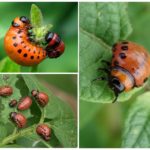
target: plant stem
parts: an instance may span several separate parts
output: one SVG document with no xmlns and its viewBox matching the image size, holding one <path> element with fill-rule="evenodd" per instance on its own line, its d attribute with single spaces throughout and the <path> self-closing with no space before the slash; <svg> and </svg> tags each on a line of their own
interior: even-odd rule
<svg viewBox="0 0 150 150">
<path fill-rule="evenodd" d="M 13 134 L 3 139 L 0 143 L 0 147 L 1 147 L 9 143 L 17 138 L 21 136 L 27 135 L 28 133 L 28 135 L 32 133 L 35 127 L 35 125 L 32 126 L 21 131 L 15 134 Z"/>
<path fill-rule="evenodd" d="M 43 140 L 42 139 L 42 143 L 49 148 L 52 148 L 52 146 Z"/>
<path fill-rule="evenodd" d="M 40 124 L 44 122 L 45 116 L 45 109 L 43 108 L 41 108 L 41 117 L 39 122 Z"/>
<path fill-rule="evenodd" d="M 37 72 L 38 66 L 39 65 L 36 65 L 31 68 L 31 72 Z"/>
</svg>

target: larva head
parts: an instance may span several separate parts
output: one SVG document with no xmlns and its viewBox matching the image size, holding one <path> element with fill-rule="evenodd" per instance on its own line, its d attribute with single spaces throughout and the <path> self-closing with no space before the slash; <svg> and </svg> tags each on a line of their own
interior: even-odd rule
<svg viewBox="0 0 150 150">
<path fill-rule="evenodd" d="M 26 28 L 24 27 L 29 26 L 30 22 L 28 18 L 24 16 L 20 16 L 22 17 L 16 17 L 12 22 L 12 26 L 16 28 Z"/>
<path fill-rule="evenodd" d="M 60 36 L 55 33 L 51 32 L 48 32 L 45 37 L 45 40 L 48 44 L 46 48 L 45 49 L 47 52 L 47 56 L 50 58 L 56 58 L 63 54 L 65 48 L 65 44 L 64 43 L 61 39 Z"/>
<path fill-rule="evenodd" d="M 135 81 L 132 75 L 125 69 L 118 66 L 114 67 L 113 67 L 111 71 L 111 74 L 110 83 L 109 83 L 112 88 L 115 92 L 116 93 L 120 93 L 124 91 L 128 91 L 132 89 L 134 87 Z"/>
</svg>

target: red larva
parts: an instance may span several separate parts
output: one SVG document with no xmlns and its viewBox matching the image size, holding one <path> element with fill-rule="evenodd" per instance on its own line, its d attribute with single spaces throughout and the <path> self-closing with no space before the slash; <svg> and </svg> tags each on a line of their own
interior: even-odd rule
<svg viewBox="0 0 150 150">
<path fill-rule="evenodd" d="M 43 139 L 47 141 L 50 140 L 51 133 L 51 129 L 48 125 L 44 124 L 41 124 L 37 126 L 36 130 L 37 134 L 41 136 Z"/>
<path fill-rule="evenodd" d="M 49 98 L 47 94 L 43 92 L 39 92 L 35 90 L 32 90 L 31 95 L 32 93 L 32 97 L 33 95 L 37 101 L 39 104 L 39 105 L 43 107 L 46 106 L 49 100 Z"/>
<path fill-rule="evenodd" d="M 5 85 L 7 86 L 1 86 L 0 89 L 0 96 L 4 96 L 3 97 L 12 95 L 13 93 L 13 88 L 11 86 Z"/>
<path fill-rule="evenodd" d="M 17 104 L 18 103 L 17 100 L 13 99 L 15 100 L 11 100 L 9 104 L 10 107 L 15 107 Z"/>
<path fill-rule="evenodd" d="M 7 55 L 14 61 L 19 64 L 25 66 L 31 66 L 39 64 L 42 61 L 46 58 L 46 51 L 41 47 L 32 43 L 31 40 L 28 35 L 28 31 L 31 27 L 29 19 L 23 16 L 21 17 L 17 17 L 13 20 L 12 25 L 6 35 L 4 40 L 4 44 Z"/>
<path fill-rule="evenodd" d="M 25 97 L 20 99 L 17 109 L 20 110 L 24 110 L 29 109 L 29 108 L 32 104 L 32 99 L 28 96 Z"/>
<path fill-rule="evenodd" d="M 63 41 L 61 40 L 60 35 L 59 37 L 56 33 L 50 32 L 48 32 L 45 37 L 45 39 L 48 44 L 46 48 L 45 49 L 47 52 L 48 57 L 51 58 L 56 58 L 63 54 L 63 53 L 65 49 L 65 45 Z"/>
<path fill-rule="evenodd" d="M 18 128 L 21 128 L 25 127 L 25 126 L 27 122 L 26 117 L 22 114 L 21 113 L 11 112 L 10 115 L 11 120 L 16 124 Z"/>
</svg>

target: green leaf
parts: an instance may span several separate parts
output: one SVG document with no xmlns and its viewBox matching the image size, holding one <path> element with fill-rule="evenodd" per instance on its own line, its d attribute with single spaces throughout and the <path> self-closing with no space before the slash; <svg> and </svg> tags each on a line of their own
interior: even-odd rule
<svg viewBox="0 0 150 150">
<path fill-rule="evenodd" d="M 36 133 L 33 133 L 27 136 L 23 136 L 19 138 L 16 140 L 16 144 L 21 146 L 22 147 L 30 148 L 34 147 L 38 147 L 36 146 L 40 147 L 44 147 L 46 146 L 42 144 L 42 140 L 41 139 Z"/>
<path fill-rule="evenodd" d="M 110 103 L 114 100 L 115 96 L 113 91 L 108 87 L 108 82 L 104 81 L 92 81 L 98 77 L 107 76 L 101 71 L 96 70 L 99 68 L 107 68 L 107 66 L 101 62 L 102 60 L 106 60 L 110 62 L 111 61 L 112 53 L 111 48 L 112 44 L 120 40 L 127 38 L 131 32 L 131 26 L 129 22 L 127 11 L 127 3 L 80 3 L 80 57 L 80 99 L 85 101 L 99 103 Z M 143 88 L 135 88 L 129 92 L 120 94 L 118 101 L 123 101 L 127 100 L 136 92 Z"/>
<path fill-rule="evenodd" d="M 0 136 L 0 140 L 2 140 L 5 136 L 6 138 L 7 132 L 7 130 L 4 124 L 0 122 L 0 129 L 1 133 Z"/>
<path fill-rule="evenodd" d="M 120 40 L 126 39 L 128 37 L 132 30 L 129 20 L 127 12 L 127 3 L 121 3 L 123 2 L 119 3 L 80 3 L 80 28 L 94 35 L 98 38 L 102 39 L 103 41 L 109 45 L 111 45 Z"/>
<path fill-rule="evenodd" d="M 59 99 L 51 93 L 49 89 L 46 88 L 38 82 L 38 80 L 33 76 L 23 75 L 24 80 L 28 86 L 29 90 L 30 91 L 34 89 L 38 89 L 39 91 L 43 91 L 49 95 L 50 100 L 48 104 L 44 109 L 45 109 L 45 112 L 44 117 L 52 121 L 46 123 L 50 123 L 55 135 L 60 142 L 64 147 L 76 147 L 77 143 L 77 133 L 75 119 L 72 111 L 68 105 L 61 100 Z"/>
<path fill-rule="evenodd" d="M 49 30 L 54 26 L 51 24 L 47 24 L 49 25 L 45 25 L 41 27 L 37 27 L 32 29 L 33 33 L 37 36 L 34 37 L 34 41 L 35 40 L 40 43 L 41 41 L 41 43 L 44 42 L 45 42 L 45 35 L 49 32 L 47 31 L 51 31 Z"/>
<path fill-rule="evenodd" d="M 127 116 L 125 123 L 123 136 L 122 141 L 122 147 L 131 148 L 137 147 L 140 148 L 146 148 L 150 147 L 150 92 L 147 92 L 138 97 L 136 101 L 134 102 L 130 108 L 128 113 Z"/>
<path fill-rule="evenodd" d="M 10 112 L 17 111 L 16 108 L 10 108 L 9 106 L 9 102 L 13 99 L 19 100 L 20 98 L 25 96 L 29 94 L 28 91 L 27 87 L 25 86 L 24 82 L 20 77 L 19 75 L 13 75 L 9 76 L 8 82 L 7 84 L 11 86 L 12 88 L 13 86 L 13 94 L 11 96 L 5 97 L 1 97 L 0 100 L 0 108 L 1 106 L 0 113 L 0 117 L 3 121 L 3 123 L 7 123 L 10 122 L 9 117 Z M 31 112 L 30 114 L 30 109 L 22 112 L 28 119 L 28 117 L 32 117 Z M 0 78 L 2 82 L 2 75 L 0 75 Z"/>
<path fill-rule="evenodd" d="M 41 27 L 43 22 L 43 18 L 41 10 L 38 8 L 39 7 L 34 4 L 32 4 L 31 9 L 30 15 L 31 17 L 31 23 L 33 27 Z"/>
<path fill-rule="evenodd" d="M 2 147 L 4 148 L 23 148 L 19 145 L 15 144 L 9 144 L 11 145 L 6 145 Z"/>
<path fill-rule="evenodd" d="M 8 57 L 5 57 L 0 63 L 1 68 L 0 66 L 0 72 L 9 72 L 7 71 L 12 72 L 19 72 L 20 70 L 20 66 L 14 62 Z"/>
</svg>

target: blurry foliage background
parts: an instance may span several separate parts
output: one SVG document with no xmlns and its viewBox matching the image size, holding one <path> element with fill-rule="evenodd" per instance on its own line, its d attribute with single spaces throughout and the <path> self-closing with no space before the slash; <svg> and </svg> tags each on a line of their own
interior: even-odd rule
<svg viewBox="0 0 150 150">
<path fill-rule="evenodd" d="M 132 99 L 123 103 L 108 104 L 94 103 L 87 102 L 83 101 L 80 101 L 80 147 L 107 147 L 112 148 L 117 147 L 121 147 L 123 129 L 124 125 L 124 122 L 131 104 L 133 104 L 135 97 L 132 97 Z M 130 3 L 132 2 L 128 3 L 128 9 L 127 9 L 131 25 L 132 25 L 133 31 L 131 35 L 129 36 L 128 40 L 130 40 L 138 43 L 142 45 L 144 45 L 144 47 L 150 51 L 150 41 L 149 43 L 150 35 L 150 3 Z M 144 92 L 143 90 L 142 93 Z"/>
<path fill-rule="evenodd" d="M 78 30 L 77 23 L 78 25 L 77 18 L 77 3 L 69 2 L 61 2 L 57 3 L 51 2 L 37 2 L 33 4 L 35 4 L 41 9 L 43 15 L 44 23 L 47 24 L 52 24 L 53 26 L 54 27 L 50 30 L 57 33 L 61 36 L 61 37 L 65 43 L 66 48 L 65 52 L 62 56 L 57 59 L 47 59 L 40 63 L 38 67 L 38 71 L 41 72 L 76 72 L 77 70 L 77 28 Z M 25 16 L 29 17 L 30 16 L 30 12 L 31 4 L 32 4 L 34 3 L 26 2 L 1 2 L 0 5 L 0 13 L 1 17 L 0 30 L 0 45 L 1 49 L 0 60 L 1 60 L 6 57 L 6 54 L 4 50 L 4 45 L 3 43 L 4 37 L 6 33 L 10 26 L 13 19 L 18 16 Z M 11 71 L 15 72 L 19 71 L 17 64 L 15 67 L 11 68 L 8 66 L 3 69 L 1 69 L 2 65 L 1 64 L 0 69 L 0 70 L 4 72 L 11 72 Z"/>
</svg>

